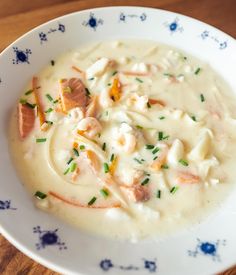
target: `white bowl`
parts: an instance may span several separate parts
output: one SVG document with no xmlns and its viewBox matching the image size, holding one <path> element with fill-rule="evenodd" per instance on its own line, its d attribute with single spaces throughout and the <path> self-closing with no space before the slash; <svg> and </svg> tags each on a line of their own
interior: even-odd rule
<svg viewBox="0 0 236 275">
<path fill-rule="evenodd" d="M 66 274 L 104 274 L 106 270 L 108 274 L 144 274 L 155 273 L 167 275 L 173 274 L 177 275 L 212 274 L 228 267 L 236 262 L 235 254 L 236 242 L 236 192 L 232 189 L 232 195 L 224 202 L 223 207 L 204 222 L 190 231 L 185 231 L 156 242 L 148 240 L 139 242 L 135 244 L 96 237 L 83 233 L 34 207 L 31 199 L 17 177 L 8 152 L 8 142 L 7 129 L 9 114 L 24 86 L 31 78 L 35 74 L 53 59 L 63 52 L 89 42 L 108 39 L 127 38 L 150 39 L 177 47 L 207 62 L 222 75 L 235 92 L 236 90 L 235 68 L 236 62 L 236 43 L 234 39 L 226 34 L 206 24 L 182 15 L 161 10 L 139 7 L 110 7 L 82 11 L 64 16 L 53 20 L 34 29 L 9 46 L 0 56 L 0 92 L 1 96 L 0 107 L 0 179 L 1 183 L 0 206 L 0 215 L 1 233 L 19 249 L 33 259 L 54 270 Z"/>
</svg>

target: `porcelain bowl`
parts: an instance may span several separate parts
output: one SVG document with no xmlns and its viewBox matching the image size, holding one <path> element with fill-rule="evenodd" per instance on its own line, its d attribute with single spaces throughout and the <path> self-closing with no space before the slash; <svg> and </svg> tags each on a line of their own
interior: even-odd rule
<svg viewBox="0 0 236 275">
<path fill-rule="evenodd" d="M 236 193 L 233 189 L 231 196 L 223 203 L 223 207 L 204 222 L 188 231 L 180 232 L 155 242 L 150 240 L 143 240 L 137 243 L 132 243 L 106 239 L 86 234 L 39 210 L 34 207 L 32 200 L 17 177 L 8 152 L 8 137 L 7 133 L 9 114 L 26 83 L 48 63 L 62 53 L 90 42 L 123 38 L 148 39 L 167 44 L 185 51 L 209 63 L 215 70 L 219 72 L 236 93 L 235 67 L 236 63 L 236 43 L 233 38 L 209 25 L 182 15 L 162 10 L 140 7 L 106 7 L 77 12 L 53 20 L 34 29 L 17 40 L 0 54 L 0 92 L 1 96 L 0 107 L 0 180 L 1 184 L 0 203 L 0 231 L 8 240 L 25 254 L 44 265 L 58 272 L 65 274 L 123 274 L 145 274 L 154 273 L 166 275 L 213 274 L 230 266 L 236 262 L 235 252 L 236 244 Z"/>
</svg>

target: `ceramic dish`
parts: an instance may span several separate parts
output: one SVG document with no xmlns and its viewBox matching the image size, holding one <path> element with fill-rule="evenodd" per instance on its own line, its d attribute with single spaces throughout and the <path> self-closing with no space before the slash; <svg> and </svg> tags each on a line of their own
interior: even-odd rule
<svg viewBox="0 0 236 275">
<path fill-rule="evenodd" d="M 30 257 L 44 265 L 58 272 L 65 274 L 145 274 L 154 273 L 168 275 L 175 274 L 212 274 L 235 264 L 236 230 L 236 206 L 235 201 L 236 191 L 232 190 L 231 194 L 226 200 L 220 210 L 216 211 L 204 222 L 188 231 L 182 231 L 156 242 L 144 240 L 134 244 L 133 243 L 110 240 L 86 234 L 35 208 L 30 197 L 16 176 L 8 151 L 8 140 L 7 131 L 9 114 L 22 90 L 31 77 L 57 56 L 62 53 L 86 43 L 108 39 L 129 38 L 153 40 L 179 48 L 209 63 L 215 70 L 221 74 L 234 91 L 236 91 L 235 71 L 236 57 L 236 41 L 226 34 L 208 25 L 182 15 L 161 10 L 138 7 L 109 7 L 82 11 L 58 18 L 40 26 L 23 36 L 7 48 L 0 56 L 0 93 L 4 99 L 0 103 L 0 149 L 1 153 L 0 178 L 1 184 L 0 207 L 0 215 L 1 233 L 15 246 Z"/>
</svg>

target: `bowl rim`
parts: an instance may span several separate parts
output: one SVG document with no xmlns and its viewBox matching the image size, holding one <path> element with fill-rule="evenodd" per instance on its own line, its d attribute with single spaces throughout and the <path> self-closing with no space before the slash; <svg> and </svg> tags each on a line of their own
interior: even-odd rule
<svg viewBox="0 0 236 275">
<path fill-rule="evenodd" d="M 7 46 L 0 52 L 0 63 L 2 57 L 6 54 L 9 49 L 17 43 L 36 31 L 40 28 L 52 23 L 56 22 L 77 14 L 92 12 L 100 10 L 107 10 L 128 9 L 132 9 L 134 8 L 138 10 L 156 11 L 165 13 L 171 15 L 180 16 L 195 23 L 200 24 L 204 26 L 209 27 L 214 30 L 223 35 L 229 40 L 230 40 L 236 50 L 236 39 L 232 36 L 218 28 L 193 17 L 176 12 L 169 11 L 164 9 L 151 7 L 147 6 L 129 6 L 131 5 L 126 6 L 120 5 L 122 6 L 116 5 L 118 6 L 104 6 L 80 10 L 72 12 L 56 17 L 36 26 L 25 33 L 12 42 Z M 34 251 L 29 248 L 25 247 L 23 242 L 18 241 L 16 237 L 9 233 L 8 234 L 7 228 L 4 228 L 1 224 L 1 219 L 0 222 L 0 232 L 3 236 L 5 238 L 14 246 L 28 257 L 40 264 L 50 269 L 59 273 L 67 274 L 84 275 L 78 272 L 75 273 L 70 270 L 52 262 L 45 257 L 40 255 L 37 251 Z M 222 265 L 222 268 L 217 272 L 222 272 L 229 268 L 233 267 L 236 262 L 230 266 L 226 266 Z"/>
</svg>

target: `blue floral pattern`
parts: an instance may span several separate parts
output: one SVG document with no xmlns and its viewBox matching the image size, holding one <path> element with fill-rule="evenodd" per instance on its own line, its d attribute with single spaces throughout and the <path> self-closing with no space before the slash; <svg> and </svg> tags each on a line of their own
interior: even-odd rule
<svg viewBox="0 0 236 275">
<path fill-rule="evenodd" d="M 41 32 L 37 35 L 39 35 L 40 43 L 43 44 L 43 43 L 48 41 L 48 36 L 49 36 L 54 33 L 59 32 L 64 33 L 66 30 L 65 25 L 61 23 L 58 23 L 57 27 L 51 28 L 47 31 L 45 32 Z"/>
<path fill-rule="evenodd" d="M 171 34 L 178 32 L 182 33 L 184 30 L 184 28 L 180 25 L 179 20 L 179 19 L 177 16 L 173 21 L 169 22 L 164 22 L 164 26 L 169 30 Z"/>
<path fill-rule="evenodd" d="M 204 242 L 199 239 L 197 239 L 197 244 L 195 249 L 193 250 L 188 250 L 188 252 L 189 256 L 196 257 L 199 255 L 209 256 L 210 257 L 215 261 L 219 261 L 221 260 L 220 257 L 219 251 L 218 251 L 220 246 L 225 246 L 226 244 L 226 240 L 218 240 L 215 242 L 207 242 L 209 241 Z"/>
<path fill-rule="evenodd" d="M 211 34 L 209 31 L 205 30 L 200 34 L 200 36 L 202 39 L 203 40 L 209 40 L 215 43 L 220 50 L 226 49 L 228 45 L 228 44 L 227 40 L 221 40 L 217 37 Z"/>
<path fill-rule="evenodd" d="M 105 22 L 100 18 L 98 18 L 94 15 L 95 14 L 91 12 L 89 16 L 88 20 L 83 21 L 82 25 L 88 27 L 92 28 L 95 32 L 98 26 L 103 24 Z"/>
<path fill-rule="evenodd" d="M 25 63 L 29 64 L 30 63 L 29 61 L 29 57 L 32 53 L 33 52 L 29 49 L 28 48 L 24 50 L 22 50 L 17 47 L 13 47 L 14 55 L 15 53 L 15 57 L 16 58 L 12 59 L 12 63 L 14 64 Z"/>
<path fill-rule="evenodd" d="M 104 271 L 108 271 L 113 268 L 122 270 L 126 271 L 131 270 L 137 270 L 135 271 L 145 270 L 149 272 L 150 273 L 155 273 L 157 270 L 156 258 L 152 261 L 144 259 L 143 260 L 143 264 L 142 266 L 128 265 L 117 265 L 113 264 L 111 260 L 109 259 L 105 259 L 101 261 L 99 265 L 102 270 Z"/>
<path fill-rule="evenodd" d="M 11 201 L 10 200 L 6 200 L 4 201 L 0 200 L 0 210 L 15 210 L 18 208 L 11 207 Z M 1 80 L 0 82 L 1 84 Z"/>
<path fill-rule="evenodd" d="M 41 230 L 41 226 L 37 226 L 33 228 L 33 233 L 37 233 L 39 238 L 39 241 L 40 242 L 36 243 L 36 247 L 38 250 L 43 249 L 48 246 L 58 246 L 59 250 L 66 249 L 67 249 L 67 247 L 64 242 L 61 241 L 59 236 L 57 232 L 58 232 L 58 229 L 52 230 Z"/>
<path fill-rule="evenodd" d="M 135 14 L 126 14 L 122 12 L 121 12 L 119 16 L 119 21 L 122 22 L 127 22 L 128 19 L 132 19 L 134 18 L 138 19 L 142 22 L 146 20 L 147 19 L 147 15 L 145 13 L 139 14 L 141 15 Z"/>
</svg>

